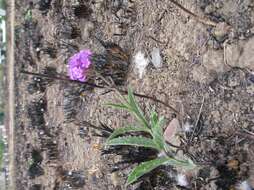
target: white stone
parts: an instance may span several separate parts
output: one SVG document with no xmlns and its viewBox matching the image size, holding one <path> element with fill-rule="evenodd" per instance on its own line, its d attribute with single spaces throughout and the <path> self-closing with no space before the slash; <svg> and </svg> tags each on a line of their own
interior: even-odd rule
<svg viewBox="0 0 254 190">
<path fill-rule="evenodd" d="M 147 65 L 148 67 L 149 61 L 147 58 L 145 58 L 144 52 L 143 54 L 140 50 L 139 52 L 137 52 L 134 56 L 134 65 L 135 71 L 139 76 L 140 80 L 142 78 L 146 70 Z"/>
<path fill-rule="evenodd" d="M 155 68 L 159 68 L 162 67 L 162 59 L 161 57 L 159 48 L 153 48 L 152 52 L 151 53 L 151 61 L 155 67 Z"/>
</svg>

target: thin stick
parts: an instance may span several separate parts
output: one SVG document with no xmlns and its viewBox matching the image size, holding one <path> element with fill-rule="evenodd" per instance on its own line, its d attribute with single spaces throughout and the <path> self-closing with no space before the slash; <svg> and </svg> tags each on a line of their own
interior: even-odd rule
<svg viewBox="0 0 254 190">
<path fill-rule="evenodd" d="M 199 111 L 196 121 L 193 132 L 190 139 L 190 142 L 192 142 L 194 135 L 195 132 L 200 119 L 203 108 L 204 103 L 205 99 L 204 96 L 202 102 L 200 109 L 199 110 Z"/>
<path fill-rule="evenodd" d="M 83 84 L 88 85 L 95 88 L 108 88 L 109 90 L 109 87 L 100 85 L 97 85 L 93 83 L 77 81 L 75 80 L 70 80 L 69 78 L 65 77 L 51 76 L 44 74 L 39 73 L 35 73 L 27 71 L 22 70 L 21 73 L 28 74 L 26 75 L 31 75 L 46 78 L 51 79 L 64 81 L 72 83 Z M 156 98 L 142 94 L 136 93 L 134 92 L 133 94 L 138 97 L 143 98 L 149 99 L 155 102 L 157 102 L 167 107 L 173 111 L 178 114 L 180 114 L 180 112 L 175 109 L 175 108 L 160 100 Z M 113 90 L 117 90 L 122 93 L 127 94 L 128 94 L 128 91 L 124 90 L 121 90 L 115 87 L 111 88 Z"/>
<path fill-rule="evenodd" d="M 104 77 L 98 73 L 96 73 L 107 85 L 108 83 L 108 87 L 105 87 L 111 89 L 117 92 L 123 99 L 124 101 L 128 101 L 123 97 L 122 96 L 121 93 L 128 94 L 128 91 L 125 91 L 117 88 L 113 81 L 111 82 L 114 84 L 112 84 Z M 160 103 L 169 108 L 180 115 L 180 112 L 176 110 L 176 109 L 164 102 L 160 100 L 153 97 L 142 94 L 140 94 L 133 92 L 134 96 L 136 96 L 142 98 L 151 99 L 153 101 Z"/>
<path fill-rule="evenodd" d="M 70 79 L 66 77 L 50 76 L 46 74 L 37 73 L 21 70 L 21 73 L 29 75 L 37 76 L 39 77 L 51 79 L 65 81 L 72 83 L 87 85 L 92 87 L 99 88 L 105 88 L 105 87 L 101 85 L 97 85 L 93 83 L 87 82 L 83 82 L 75 80 L 70 80 Z"/>
<path fill-rule="evenodd" d="M 105 87 L 109 89 L 109 90 L 113 90 L 114 91 L 118 94 L 120 98 L 122 98 L 123 101 L 128 102 L 126 98 L 122 96 L 121 92 L 120 91 L 116 86 L 113 80 L 112 79 L 111 77 L 110 79 L 111 81 L 108 80 L 99 73 L 95 71 L 97 76 L 99 76 L 108 86 Z"/>
<path fill-rule="evenodd" d="M 242 128 L 240 129 L 244 130 L 242 131 L 250 135 L 254 136 L 254 132 L 252 132 L 246 129 Z"/>
<path fill-rule="evenodd" d="M 84 124 L 84 125 L 88 125 L 89 127 L 97 130 L 106 132 L 111 133 L 114 131 L 112 130 L 110 131 L 104 127 L 100 127 L 96 126 L 91 123 L 87 121 L 84 121 L 80 122 L 76 122 L 77 125 Z"/>
<path fill-rule="evenodd" d="M 149 99 L 155 102 L 157 102 L 169 108 L 173 111 L 180 115 L 180 112 L 178 111 L 174 108 L 168 104 L 156 98 L 142 94 L 140 94 L 133 92 L 134 95 L 138 97 L 143 98 Z M 126 94 L 129 92 L 125 91 L 121 91 L 120 89 L 121 92 L 125 92 Z"/>
<path fill-rule="evenodd" d="M 142 94 L 140 94 L 133 92 L 134 96 L 141 97 L 139 98 L 144 98 L 152 100 L 152 101 L 160 103 L 169 108 L 180 115 L 180 112 L 176 110 L 176 109 L 164 102 L 160 100 L 153 97 Z M 128 94 L 128 91 L 126 91 L 119 89 L 114 85 L 113 87 L 108 80 L 104 77 L 97 73 L 97 75 L 99 75 L 100 76 L 102 80 L 108 84 L 110 88 L 109 89 L 115 90 L 121 97 L 121 93 Z M 124 97 L 122 98 L 126 101 L 127 101 Z"/>
<path fill-rule="evenodd" d="M 214 22 L 207 18 L 202 18 L 189 10 L 184 7 L 176 1 L 174 0 L 168 0 L 182 10 L 186 13 L 193 17 L 196 20 L 206 25 L 213 26 L 215 27 L 217 24 L 218 23 Z"/>
<path fill-rule="evenodd" d="M 166 44 L 168 42 L 163 42 L 158 40 L 154 37 L 150 35 L 149 35 L 145 37 L 150 38 L 156 42 L 160 44 Z"/>
</svg>

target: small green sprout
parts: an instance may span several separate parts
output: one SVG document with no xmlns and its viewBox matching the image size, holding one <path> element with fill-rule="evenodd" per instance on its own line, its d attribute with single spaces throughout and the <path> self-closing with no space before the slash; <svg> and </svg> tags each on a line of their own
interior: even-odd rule
<svg viewBox="0 0 254 190">
<path fill-rule="evenodd" d="M 33 17 L 32 14 L 32 10 L 30 9 L 28 9 L 25 14 L 25 18 L 24 16 L 25 21 L 32 21 Z"/>
<path fill-rule="evenodd" d="M 161 165 L 170 165 L 176 167 L 182 167 L 185 169 L 192 169 L 197 166 L 189 159 L 183 160 L 177 159 L 173 152 L 168 145 L 165 140 L 163 134 L 164 118 L 159 116 L 155 111 L 151 111 L 150 116 L 148 121 L 137 103 L 134 97 L 133 93 L 131 89 L 129 89 L 127 98 L 121 95 L 122 103 L 118 104 L 107 104 L 115 108 L 127 110 L 129 112 L 134 115 L 134 116 L 137 121 L 137 125 L 131 125 L 124 127 L 117 128 L 111 135 L 107 140 L 106 144 L 107 146 L 124 145 L 143 147 L 155 149 L 159 152 L 165 156 L 158 156 L 156 159 L 144 162 L 135 167 L 132 171 L 128 177 L 127 181 L 127 185 L 131 184 L 137 180 L 137 179 Z M 142 132 L 149 135 L 143 136 L 123 136 L 130 132 L 133 133 L 138 132 Z"/>
</svg>

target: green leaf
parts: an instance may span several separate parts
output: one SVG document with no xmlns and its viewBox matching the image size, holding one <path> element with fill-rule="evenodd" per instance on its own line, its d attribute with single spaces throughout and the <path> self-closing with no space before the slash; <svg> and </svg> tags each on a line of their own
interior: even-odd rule
<svg viewBox="0 0 254 190">
<path fill-rule="evenodd" d="M 149 131 L 148 129 L 144 127 L 128 126 L 127 127 L 123 127 L 115 129 L 113 133 L 112 133 L 108 139 L 109 140 L 110 140 L 120 135 L 131 132 L 139 132 L 141 131 L 150 133 L 150 129 Z"/>
<path fill-rule="evenodd" d="M 152 129 L 152 132 L 157 135 L 161 137 L 163 139 L 164 139 L 163 134 L 163 129 L 164 121 L 164 117 L 160 117 L 154 125 Z"/>
<path fill-rule="evenodd" d="M 134 182 L 139 178 L 145 174 L 151 172 L 151 171 L 159 166 L 164 165 L 169 165 L 177 167 L 183 167 L 187 169 L 192 169 L 195 167 L 196 167 L 194 163 L 193 162 L 189 160 L 187 161 L 183 161 L 168 157 L 161 157 L 163 158 L 159 158 L 145 162 L 144 162 L 140 164 L 135 168 L 132 171 L 127 180 L 127 185 L 128 185 Z"/>
<path fill-rule="evenodd" d="M 127 180 L 127 185 L 128 185 L 134 182 L 139 178 L 145 174 L 148 173 L 159 166 L 167 163 L 168 162 L 168 158 L 166 157 L 161 157 L 163 158 L 158 158 L 153 160 L 147 161 L 140 164 L 135 168 L 132 171 L 129 176 Z"/>
<path fill-rule="evenodd" d="M 120 137 L 112 139 L 106 142 L 106 145 L 129 145 L 143 147 L 149 148 L 153 148 L 157 150 L 160 150 L 157 145 L 153 142 L 153 140 L 148 138 L 142 137 L 135 137 L 129 136 L 131 137 Z"/>
<path fill-rule="evenodd" d="M 134 95 L 131 89 L 129 87 L 128 92 L 128 101 L 130 102 L 128 102 L 131 109 L 134 113 L 135 116 L 144 126 L 145 127 L 149 128 L 149 124 L 146 119 L 143 113 L 138 105 L 135 100 Z"/>
<path fill-rule="evenodd" d="M 173 163 L 168 162 L 170 163 L 167 163 L 173 166 L 176 166 L 184 168 L 186 170 L 191 170 L 197 167 L 197 165 L 190 159 L 189 158 L 185 160 L 180 160 L 175 158 L 174 160 L 173 158 L 171 162 Z"/>
<path fill-rule="evenodd" d="M 156 146 L 160 147 L 161 151 L 165 149 L 166 144 L 165 140 L 163 136 L 163 129 L 162 129 L 164 122 L 164 118 L 162 117 L 158 119 L 156 123 L 156 121 L 155 119 L 154 122 L 155 122 L 153 128 L 152 126 L 152 131 L 153 141 L 158 145 Z"/>
<path fill-rule="evenodd" d="M 155 126 L 158 121 L 158 114 L 154 111 L 156 110 L 152 110 L 151 113 L 150 117 L 152 128 L 155 127 Z"/>
</svg>

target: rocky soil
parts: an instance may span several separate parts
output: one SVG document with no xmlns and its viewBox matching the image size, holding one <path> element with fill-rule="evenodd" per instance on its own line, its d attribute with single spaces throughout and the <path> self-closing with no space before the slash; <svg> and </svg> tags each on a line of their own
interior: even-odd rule
<svg viewBox="0 0 254 190">
<path fill-rule="evenodd" d="M 85 1 L 67 0 L 34 0 L 28 1 L 16 0 L 16 54 L 16 120 L 16 173 L 17 189 L 43 189 L 47 190 L 72 188 L 89 190 L 124 189 L 191 189 L 214 190 L 237 189 L 239 185 L 246 180 L 254 186 L 254 169 L 253 165 L 254 155 L 254 7 L 254 0 L 218 0 L 178 1 L 186 8 L 203 18 L 207 18 L 218 24 L 214 27 L 201 23 L 168 1 L 164 0 L 160 1 L 94 0 Z M 125 87 L 130 86 L 137 92 L 156 97 L 176 108 L 183 116 L 176 116 L 182 125 L 181 134 L 183 138 L 180 145 L 181 149 L 189 153 L 194 161 L 203 166 L 191 179 L 188 187 L 179 187 L 171 169 L 166 167 L 161 181 L 158 171 L 144 177 L 139 183 L 128 187 L 124 185 L 131 166 L 116 173 L 111 173 L 112 168 L 119 158 L 112 155 L 101 156 L 101 151 L 105 139 L 94 136 L 94 132 L 83 123 L 87 121 L 97 126 L 101 122 L 113 128 L 122 126 L 133 119 L 125 112 L 106 107 L 105 103 L 119 101 L 113 92 L 105 94 L 103 89 L 86 90 L 87 87 L 60 81 L 39 80 L 21 73 L 21 69 L 42 73 L 46 67 L 54 67 L 59 74 L 66 75 L 68 58 L 78 50 L 89 49 L 95 52 L 102 52 L 103 48 L 95 37 L 118 44 L 133 56 L 140 50 L 149 57 L 153 47 L 159 47 L 164 64 L 160 69 L 149 65 L 144 76 L 140 79 L 132 62 Z M 168 123 L 178 114 L 156 102 L 140 98 L 139 103 L 146 112 L 154 106 L 160 115 L 164 115 Z M 29 111 L 31 104 L 40 102 L 39 116 Z M 186 122 L 190 125 L 190 129 L 185 130 Z M 38 86 L 30 88 L 33 83 Z M 35 162 L 36 168 L 31 169 Z M 42 117 L 42 121 L 37 120 Z"/>
</svg>

